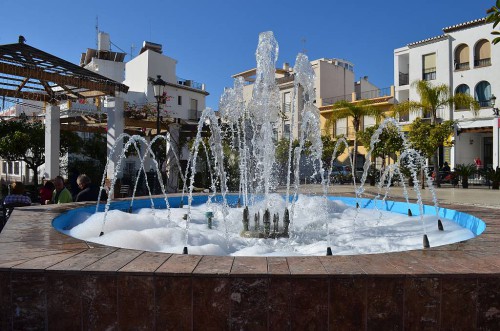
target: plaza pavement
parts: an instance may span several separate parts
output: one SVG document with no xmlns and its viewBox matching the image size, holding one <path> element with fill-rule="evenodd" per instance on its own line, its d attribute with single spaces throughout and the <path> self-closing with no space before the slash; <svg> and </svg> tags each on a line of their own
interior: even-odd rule
<svg viewBox="0 0 500 331">
<path fill-rule="evenodd" d="M 441 188 L 434 188 L 435 190 L 438 203 L 449 204 L 474 206 L 500 209 L 500 190 L 494 190 L 486 186 L 478 185 L 471 185 L 466 189 L 459 187 L 453 187 L 448 184 L 443 184 Z M 353 195 L 354 189 L 353 185 L 332 185 L 329 190 L 329 194 L 336 195 Z M 307 193 L 319 194 L 323 191 L 321 185 L 312 184 L 301 185 L 301 193 Z M 404 198 L 403 190 L 403 186 L 394 186 L 390 188 L 388 199 L 400 199 Z M 424 203 L 428 204 L 432 204 L 432 195 L 430 190 L 427 186 L 424 190 L 420 190 Z M 365 186 L 364 197 L 369 198 L 375 196 L 378 192 L 377 187 Z M 408 187 L 409 196 L 412 201 L 416 201 L 416 194 L 413 188 Z M 279 192 L 285 192 L 285 189 L 280 187 Z"/>
</svg>

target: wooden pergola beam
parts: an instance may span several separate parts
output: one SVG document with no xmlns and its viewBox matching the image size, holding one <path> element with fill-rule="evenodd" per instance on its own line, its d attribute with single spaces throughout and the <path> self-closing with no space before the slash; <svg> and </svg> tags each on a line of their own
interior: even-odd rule
<svg viewBox="0 0 500 331">
<path fill-rule="evenodd" d="M 56 100 L 50 96 L 44 93 L 38 93 L 26 91 L 21 91 L 11 90 L 0 88 L 0 95 L 8 97 L 17 98 L 28 100 L 32 100 L 37 101 L 52 103 Z M 61 94 L 54 97 L 58 100 L 67 100 L 71 98 L 63 94 Z"/>
<path fill-rule="evenodd" d="M 82 87 L 96 92 L 94 96 L 110 95 L 115 96 L 115 89 L 114 85 L 96 82 L 86 79 L 60 75 L 56 73 L 49 73 L 37 68 L 27 68 L 14 65 L 3 62 L 0 62 L 0 72 L 2 72 L 11 75 L 36 79 L 41 81 L 52 82 L 61 86 L 65 85 Z"/>
</svg>

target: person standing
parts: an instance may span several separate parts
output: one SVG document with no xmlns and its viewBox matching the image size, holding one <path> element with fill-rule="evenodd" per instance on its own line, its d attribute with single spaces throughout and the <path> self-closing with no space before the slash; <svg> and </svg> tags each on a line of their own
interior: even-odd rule
<svg viewBox="0 0 500 331">
<path fill-rule="evenodd" d="M 70 192 L 65 186 L 63 177 L 59 176 L 55 176 L 54 183 L 55 189 L 53 193 L 52 201 L 51 202 L 47 200 L 46 203 L 51 203 L 58 204 L 69 203 L 73 202 L 72 196 Z"/>
</svg>

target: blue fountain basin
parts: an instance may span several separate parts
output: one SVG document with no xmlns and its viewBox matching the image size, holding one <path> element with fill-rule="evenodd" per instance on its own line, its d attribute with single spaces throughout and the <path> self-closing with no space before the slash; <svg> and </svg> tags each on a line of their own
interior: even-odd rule
<svg viewBox="0 0 500 331">
<path fill-rule="evenodd" d="M 337 200 L 351 206 L 355 206 L 357 201 L 362 208 L 383 210 L 401 214 L 407 214 L 409 208 L 414 216 L 420 215 L 420 209 L 418 204 L 394 201 L 383 201 L 364 198 L 358 199 L 350 197 L 329 196 L 329 200 Z M 476 236 L 480 235 L 486 229 L 486 225 L 481 219 L 469 214 L 451 209 L 443 208 L 439 208 L 438 216 L 454 221 L 461 226 L 468 229 Z M 62 214 L 53 220 L 52 224 L 55 229 L 62 231 L 70 229 L 83 222 L 96 211 L 96 206 L 88 206 L 73 209 Z M 120 210 L 127 211 L 130 206 L 130 201 L 118 201 L 110 203 L 110 210 Z M 151 199 L 139 199 L 134 201 L 133 206 L 133 210 L 151 207 Z M 204 204 L 208 199 L 207 195 L 193 196 L 192 205 L 197 205 Z M 161 209 L 166 207 L 166 203 L 164 198 L 156 198 L 152 200 L 154 208 Z M 436 215 L 436 211 L 435 206 L 423 205 L 423 214 L 428 215 Z M 180 205 L 180 197 L 168 197 L 169 206 L 175 208 Z M 227 195 L 227 200 L 230 205 L 236 206 L 238 199 L 238 195 Z M 98 210 L 104 212 L 104 205 L 100 204 Z M 218 201 L 222 201 L 222 196 L 218 196 L 213 200 Z M 183 197 L 183 203 L 187 205 L 187 197 Z"/>
</svg>

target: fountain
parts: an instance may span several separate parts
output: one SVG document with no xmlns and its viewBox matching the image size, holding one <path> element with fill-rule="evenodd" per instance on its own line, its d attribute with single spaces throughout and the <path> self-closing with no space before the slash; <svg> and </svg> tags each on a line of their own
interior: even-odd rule
<svg viewBox="0 0 500 331">
<path fill-rule="evenodd" d="M 245 106 L 241 96 L 241 81 L 235 81 L 235 88 L 227 91 L 222 98 L 221 109 L 229 123 L 237 123 L 228 134 L 237 138 L 231 149 L 240 151 L 240 159 L 227 160 L 216 142 L 228 130 L 219 130 L 218 119 L 213 111 L 206 111 L 200 126 L 209 125 L 213 133 L 209 142 L 199 138 L 190 161 L 190 168 L 195 170 L 198 155 L 205 155 L 210 165 L 211 193 L 194 195 L 193 181 L 188 179 L 182 194 L 113 201 L 96 206 L 92 204 L 35 206 L 16 209 L 0 235 L 0 329 L 74 329 L 97 330 L 127 329 L 198 330 L 266 330 L 289 329 L 303 330 L 468 329 L 497 330 L 500 320 L 498 303 L 500 274 L 497 231 L 489 231 L 488 235 L 435 249 L 439 239 L 453 233 L 454 226 L 470 229 L 475 236 L 486 230 L 483 220 L 459 210 L 471 212 L 487 221 L 492 230 L 497 228 L 500 218 L 496 209 L 454 205 L 450 209 L 438 207 L 434 196 L 431 206 L 409 202 L 408 189 L 403 187 L 404 201 L 389 201 L 391 179 L 403 176 L 401 164 L 390 165 L 382 172 L 376 197 L 369 199 L 364 188 L 366 172 L 355 185 L 352 197 L 330 197 L 330 165 L 321 165 L 318 156 L 320 142 L 314 138 L 316 110 L 307 102 L 299 136 L 311 141 L 311 156 L 321 187 L 317 196 L 305 195 L 297 179 L 297 166 L 309 144 L 301 141 L 296 149 L 288 149 L 288 174 L 284 188 L 277 188 L 272 163 L 265 151 L 275 148 L 258 140 L 269 136 L 261 119 L 251 122 L 249 107 L 272 106 L 267 100 L 275 99 L 273 90 L 254 92 L 262 99 Z M 368 242 L 369 246 L 392 246 L 386 242 L 374 242 L 370 236 L 385 237 L 389 219 L 398 217 L 411 221 L 417 234 L 415 251 L 347 256 L 337 255 L 363 253 L 362 242 Z M 88 223 L 95 223 L 88 231 L 95 241 L 111 239 L 106 246 L 64 235 Z M 228 185 L 235 179 L 220 171 L 227 162 L 235 162 L 243 168 L 234 193 L 229 193 Z M 155 154 L 141 137 L 129 137 L 126 148 L 138 148 L 141 160 Z M 405 150 L 402 160 L 414 168 L 422 164 L 420 158 L 411 148 Z M 124 238 L 135 244 L 134 249 L 116 248 Z M 307 79 L 297 78 L 296 86 L 310 92 Z M 268 244 L 243 247 L 237 252 L 230 250 L 244 242 Z M 423 234 L 428 234 L 430 249 L 421 250 Z M 172 254 L 157 253 L 164 243 L 170 244 Z M 336 216 L 345 215 L 332 221 L 321 211 L 329 210 Z M 396 243 L 406 241 L 406 234 L 393 234 Z M 264 257 L 247 257 L 253 246 Z M 268 49 L 277 53 L 277 45 L 270 42 Z M 130 225 L 116 234 L 113 227 Z M 295 69 L 307 64 L 303 57 Z M 153 160 L 153 170 L 158 174 L 158 164 Z M 184 178 L 195 176 L 192 171 L 183 174 Z M 298 249 L 297 241 L 302 241 L 303 252 Z M 168 134 L 154 139 L 169 139 Z M 444 231 L 435 225 L 444 223 Z M 311 72 L 306 68 L 296 74 Z M 272 85 L 272 79 L 261 77 Z"/>
<path fill-rule="evenodd" d="M 306 55 L 298 54 L 294 68 L 294 86 L 292 94 L 292 105 L 304 105 L 296 111 L 301 119 L 297 137 L 291 134 L 289 138 L 286 184 L 283 194 L 276 194 L 278 183 L 275 168 L 276 147 L 273 136 L 273 126 L 280 118 L 280 100 L 275 78 L 275 69 L 278 53 L 278 45 L 271 31 L 260 34 L 256 55 L 257 69 L 252 98 L 246 105 L 243 98 L 244 83 L 241 78 L 235 79 L 234 87 L 226 89 L 221 97 L 219 113 L 206 108 L 200 118 L 187 167 L 181 175 L 184 185 L 180 199 L 167 196 L 162 177 L 152 146 L 159 138 L 166 140 L 165 149 L 171 142 L 170 136 L 157 136 L 149 144 L 143 137 L 124 134 L 118 137 L 116 144 L 125 144 L 121 155 L 115 155 L 114 147 L 109 157 L 118 159 L 115 175 L 112 179 L 109 197 L 101 213 L 102 205 L 97 204 L 94 215 L 80 225 L 74 224 L 66 233 L 84 240 L 115 246 L 175 253 L 186 252 L 207 255 L 320 255 L 378 253 L 425 248 L 447 244 L 472 238 L 476 234 L 441 216 L 431 179 L 427 175 L 427 184 L 433 196 L 434 209 L 424 211 L 417 172 L 419 167 L 426 169 L 425 161 L 408 143 L 396 120 L 389 118 L 383 121 L 372 137 L 359 183 L 356 182 L 355 168 L 350 157 L 355 198 L 333 198 L 328 194 L 332 187 L 330 180 L 338 150 L 341 145 L 349 147 L 345 138 L 338 139 L 329 165 L 322 163 L 322 141 L 320 135 L 319 111 L 315 106 L 314 72 Z M 148 177 L 143 161 L 150 157 L 162 192 L 162 198 L 153 198 L 146 179 L 149 200 L 135 200 L 136 181 L 132 198 L 123 213 L 113 207 L 112 198 L 118 171 L 127 151 L 132 148 L 138 153 L 141 163 L 137 177 Z M 379 192 L 373 200 L 364 198 L 364 187 L 371 164 L 371 154 L 382 132 L 389 126 L 396 127 L 404 143 L 404 148 L 396 164 L 390 165 L 383 171 L 378 187 Z M 313 169 L 312 180 L 316 179 L 321 186 L 321 193 L 315 196 L 302 195 L 300 168 L 306 155 Z M 193 195 L 195 176 L 202 156 L 208 164 L 211 193 L 202 197 Z M 399 203 L 389 212 L 384 208 L 390 189 L 390 184 L 395 176 L 400 178 L 403 185 L 405 202 Z M 410 201 L 401 162 L 408 169 L 413 180 L 417 200 L 414 205 Z M 229 178 L 225 165 L 229 162 L 238 163 L 238 178 Z M 229 193 L 228 180 L 237 180 L 238 193 Z M 201 137 L 205 127 L 211 131 L 210 137 L 207 142 Z M 224 147 L 234 151 L 233 160 L 228 160 Z M 170 148 L 169 153 L 180 169 L 178 156 Z M 147 205 L 151 208 L 129 215 L 134 210 Z M 296 120 L 293 108 L 291 114 L 292 127 Z M 296 137 L 298 141 L 295 148 L 293 142 Z M 377 211 L 374 219 L 372 208 Z M 184 207 L 184 196 L 188 203 Z"/>
</svg>

